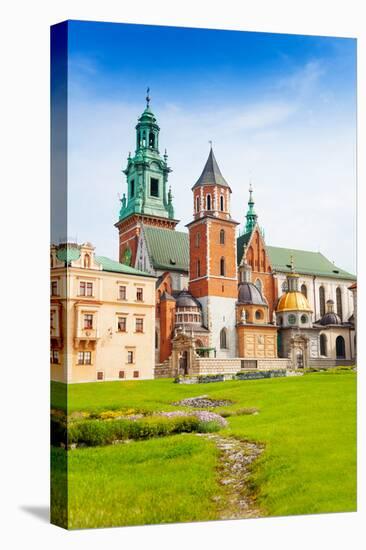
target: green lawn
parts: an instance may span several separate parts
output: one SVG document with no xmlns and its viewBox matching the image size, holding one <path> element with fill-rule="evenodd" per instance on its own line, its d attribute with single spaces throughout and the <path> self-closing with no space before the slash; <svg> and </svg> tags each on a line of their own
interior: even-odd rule
<svg viewBox="0 0 366 550">
<path fill-rule="evenodd" d="M 173 410 L 172 402 L 186 397 L 207 394 L 214 398 L 226 398 L 236 403 L 228 408 L 255 407 L 261 412 L 257 415 L 232 416 L 228 418 L 229 428 L 219 433 L 266 443 L 265 451 L 253 470 L 251 481 L 264 515 L 282 515 L 348 511 L 356 510 L 356 374 L 347 372 L 342 374 L 315 373 L 299 377 L 189 385 L 173 384 L 171 380 L 112 382 L 70 385 L 68 392 L 68 411 L 94 410 L 98 411 L 116 408 L 139 408 L 151 410 Z M 213 497 L 223 491 L 217 483 L 217 452 L 212 443 L 194 435 L 178 435 L 170 437 L 114 446 L 80 449 L 68 452 L 69 489 L 69 527 L 73 528 L 216 519 L 218 512 Z M 61 407 L 64 388 L 62 384 L 52 384 L 53 407 Z M 54 449 L 55 477 L 60 476 L 59 467 L 66 452 L 60 449 Z M 61 497 L 55 483 L 54 504 L 58 503 Z"/>
</svg>

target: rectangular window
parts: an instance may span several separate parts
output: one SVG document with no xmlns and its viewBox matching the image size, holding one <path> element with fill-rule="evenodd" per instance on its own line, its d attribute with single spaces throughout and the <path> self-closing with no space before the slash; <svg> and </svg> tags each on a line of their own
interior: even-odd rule
<svg viewBox="0 0 366 550">
<path fill-rule="evenodd" d="M 135 378 L 139 378 L 139 371 L 133 371 L 133 377 Z"/>
<path fill-rule="evenodd" d="M 134 362 L 134 352 L 132 351 L 128 351 L 128 358 L 127 356 L 128 362 L 129 364 L 133 364 Z"/>
<path fill-rule="evenodd" d="M 103 380 L 104 378 L 104 373 L 102 371 L 98 371 L 97 374 L 97 380 Z"/>
<path fill-rule="evenodd" d="M 78 364 L 81 365 L 91 365 L 91 352 L 89 351 L 81 351 L 83 352 L 78 352 Z"/>
<path fill-rule="evenodd" d="M 59 364 L 59 351 L 57 350 L 51 350 L 51 363 L 55 364 Z"/>
<path fill-rule="evenodd" d="M 53 329 L 55 328 L 55 312 L 53 309 L 50 313 L 50 328 Z"/>
<path fill-rule="evenodd" d="M 119 288 L 119 300 L 126 300 L 126 286 L 120 285 Z"/>
<path fill-rule="evenodd" d="M 130 182 L 130 197 L 133 198 L 135 193 L 134 194 L 135 188 L 135 183 L 133 179 Z"/>
<path fill-rule="evenodd" d="M 155 178 L 151 178 L 150 181 L 150 195 L 154 197 L 159 197 L 159 180 Z"/>
<path fill-rule="evenodd" d="M 126 332 L 126 327 L 127 321 L 126 317 L 118 317 L 118 332 Z"/>
<path fill-rule="evenodd" d="M 136 332 L 138 332 L 142 333 L 143 331 L 143 318 L 136 318 Z"/>
<path fill-rule="evenodd" d="M 51 284 L 51 296 L 57 296 L 58 294 L 58 285 L 57 281 L 52 281 Z"/>
<path fill-rule="evenodd" d="M 93 283 L 91 282 L 80 281 L 79 290 L 79 295 L 82 296 L 93 296 Z"/>
<path fill-rule="evenodd" d="M 125 371 L 119 371 L 119 378 L 121 379 L 125 378 Z"/>
<path fill-rule="evenodd" d="M 143 288 L 137 288 L 136 291 L 136 300 L 139 301 L 143 301 Z"/>
<path fill-rule="evenodd" d="M 84 329 L 92 329 L 93 327 L 93 315 L 91 314 L 84 314 Z"/>
</svg>

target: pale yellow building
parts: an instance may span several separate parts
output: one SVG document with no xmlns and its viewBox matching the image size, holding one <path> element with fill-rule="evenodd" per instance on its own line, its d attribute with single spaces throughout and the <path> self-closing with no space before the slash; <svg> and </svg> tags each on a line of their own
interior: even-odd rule
<svg viewBox="0 0 366 550">
<path fill-rule="evenodd" d="M 89 243 L 81 245 L 69 243 L 51 247 L 51 380 L 70 383 L 110 380 L 147 379 L 154 378 L 155 346 L 155 286 L 156 278 L 146 273 L 107 258 L 95 255 L 93 246 Z"/>
</svg>

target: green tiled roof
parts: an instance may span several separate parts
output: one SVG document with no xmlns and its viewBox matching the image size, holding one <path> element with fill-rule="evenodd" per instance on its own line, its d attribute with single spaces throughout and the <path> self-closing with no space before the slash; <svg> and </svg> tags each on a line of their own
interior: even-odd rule
<svg viewBox="0 0 366 550">
<path fill-rule="evenodd" d="M 76 245 L 72 245 L 68 244 L 67 246 L 63 246 L 57 249 L 56 255 L 59 261 L 68 262 L 72 261 L 77 260 L 80 258 L 80 250 L 78 246 Z"/>
<path fill-rule="evenodd" d="M 143 271 L 137 269 L 118 262 L 114 260 L 108 258 L 104 256 L 95 256 L 95 261 L 101 265 L 104 271 L 121 273 L 135 275 L 143 276 L 147 276 L 151 277 L 152 275 Z"/>
<path fill-rule="evenodd" d="M 175 231 L 175 230 L 159 228 L 145 225 L 143 229 L 151 262 L 154 268 L 157 269 L 183 271 L 187 272 L 189 267 L 189 246 L 188 233 Z"/>
<path fill-rule="evenodd" d="M 293 256 L 294 261 L 295 271 L 301 274 L 307 274 L 334 278 L 352 280 L 356 280 L 355 275 L 349 273 L 336 266 L 319 252 L 315 252 L 300 250 L 277 247 L 267 246 L 267 249 L 273 270 L 284 272 L 290 272 L 290 257 Z"/>
</svg>

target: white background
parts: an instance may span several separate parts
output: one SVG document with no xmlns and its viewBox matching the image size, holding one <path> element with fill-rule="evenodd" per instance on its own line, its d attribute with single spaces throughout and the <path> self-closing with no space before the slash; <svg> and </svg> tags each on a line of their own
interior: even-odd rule
<svg viewBox="0 0 366 550">
<path fill-rule="evenodd" d="M 0 252 L 1 302 L 0 329 L 1 474 L 0 497 L 2 510 L 0 535 L 3 548 L 53 548 L 119 548 L 180 549 L 223 548 L 320 549 L 361 548 L 362 525 L 365 521 L 365 469 L 359 471 L 359 513 L 239 521 L 66 532 L 48 524 L 49 474 L 48 408 L 49 404 L 48 306 L 49 292 L 48 276 L 49 210 L 49 25 L 67 19 L 82 19 L 250 30 L 354 37 L 358 37 L 359 122 L 358 134 L 359 168 L 358 176 L 359 236 L 358 280 L 364 281 L 364 254 L 362 245 L 365 169 L 365 105 L 366 37 L 362 1 L 341 2 L 324 0 L 229 1 L 214 5 L 212 1 L 153 1 L 125 2 L 72 0 L 60 2 L 9 2 L 1 13 L 1 57 L 0 74 L 2 147 L 0 200 L 1 246 Z M 365 354 L 362 348 L 364 294 L 362 283 L 359 292 L 359 435 L 359 463 L 365 463 L 364 436 L 364 418 Z"/>
</svg>

